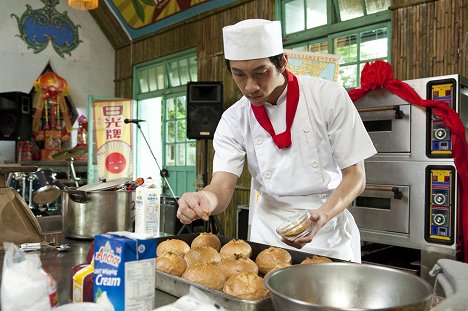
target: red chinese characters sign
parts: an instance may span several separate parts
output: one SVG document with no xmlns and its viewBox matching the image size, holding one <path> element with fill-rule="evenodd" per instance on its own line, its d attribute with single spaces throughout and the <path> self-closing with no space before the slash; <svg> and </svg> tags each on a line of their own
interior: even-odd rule
<svg viewBox="0 0 468 311">
<path fill-rule="evenodd" d="M 126 100 L 99 100 L 94 102 L 94 115 L 96 150 L 99 180 L 105 179 L 109 180 L 118 178 L 131 177 L 132 173 L 132 127 L 125 124 L 124 119 L 132 117 L 132 100 L 124 99 Z"/>
</svg>

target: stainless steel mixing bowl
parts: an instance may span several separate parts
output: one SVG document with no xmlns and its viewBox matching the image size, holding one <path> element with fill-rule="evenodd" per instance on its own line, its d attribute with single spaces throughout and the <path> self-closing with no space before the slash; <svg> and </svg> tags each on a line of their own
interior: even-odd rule
<svg viewBox="0 0 468 311">
<path fill-rule="evenodd" d="M 271 272 L 265 276 L 265 285 L 270 291 L 275 310 L 280 311 L 286 310 L 290 311 L 315 310 L 404 310 L 429 310 L 432 296 L 432 286 L 426 281 L 416 275 L 395 269 L 376 265 L 349 263 L 345 262 L 341 263 L 332 263 L 295 265 Z"/>
</svg>

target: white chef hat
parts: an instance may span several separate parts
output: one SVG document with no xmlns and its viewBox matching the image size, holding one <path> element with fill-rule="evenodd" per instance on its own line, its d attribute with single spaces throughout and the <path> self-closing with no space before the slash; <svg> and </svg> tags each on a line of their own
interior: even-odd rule
<svg viewBox="0 0 468 311">
<path fill-rule="evenodd" d="M 278 21 L 272 21 L 261 19 L 247 19 L 232 25 L 224 27 L 223 30 L 224 55 L 226 60 L 246 60 L 263 58 L 277 55 L 283 53 L 281 23 Z"/>
</svg>

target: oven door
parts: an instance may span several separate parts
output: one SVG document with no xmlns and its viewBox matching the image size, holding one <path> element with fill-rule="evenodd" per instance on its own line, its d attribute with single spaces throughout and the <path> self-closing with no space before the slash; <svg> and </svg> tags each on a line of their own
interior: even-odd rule
<svg viewBox="0 0 468 311">
<path fill-rule="evenodd" d="M 404 234 L 409 234 L 409 186 L 397 185 L 367 184 L 364 192 L 358 197 L 354 201 L 350 211 L 354 217 L 357 224 L 360 229 L 367 229 L 381 231 L 392 232 Z"/>
<path fill-rule="evenodd" d="M 379 153 L 410 153 L 411 115 L 411 105 L 395 95 L 385 90 L 377 90 L 370 93 L 355 103 L 357 109 L 360 115 L 366 129 L 376 148 Z"/>
</svg>

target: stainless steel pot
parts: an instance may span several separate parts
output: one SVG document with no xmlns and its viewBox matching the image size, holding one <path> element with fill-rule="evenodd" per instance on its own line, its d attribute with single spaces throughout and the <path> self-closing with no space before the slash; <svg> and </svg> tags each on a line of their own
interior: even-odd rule
<svg viewBox="0 0 468 311">
<path fill-rule="evenodd" d="M 296 311 L 309 310 L 377 310 L 381 311 L 396 310 L 429 310 L 432 296 L 432 286 L 426 281 L 415 275 L 395 269 L 374 265 L 350 263 L 309 264 L 296 265 L 271 272 L 265 276 L 265 285 L 270 290 L 272 300 L 275 310 L 292 310 Z"/>
<path fill-rule="evenodd" d="M 65 235 L 70 238 L 87 239 L 93 239 L 95 235 L 111 231 L 127 230 L 131 230 L 131 225 L 130 210 L 132 203 L 132 191 L 91 191 L 71 190 L 69 189 L 62 192 L 62 213 L 63 231 Z"/>
</svg>

